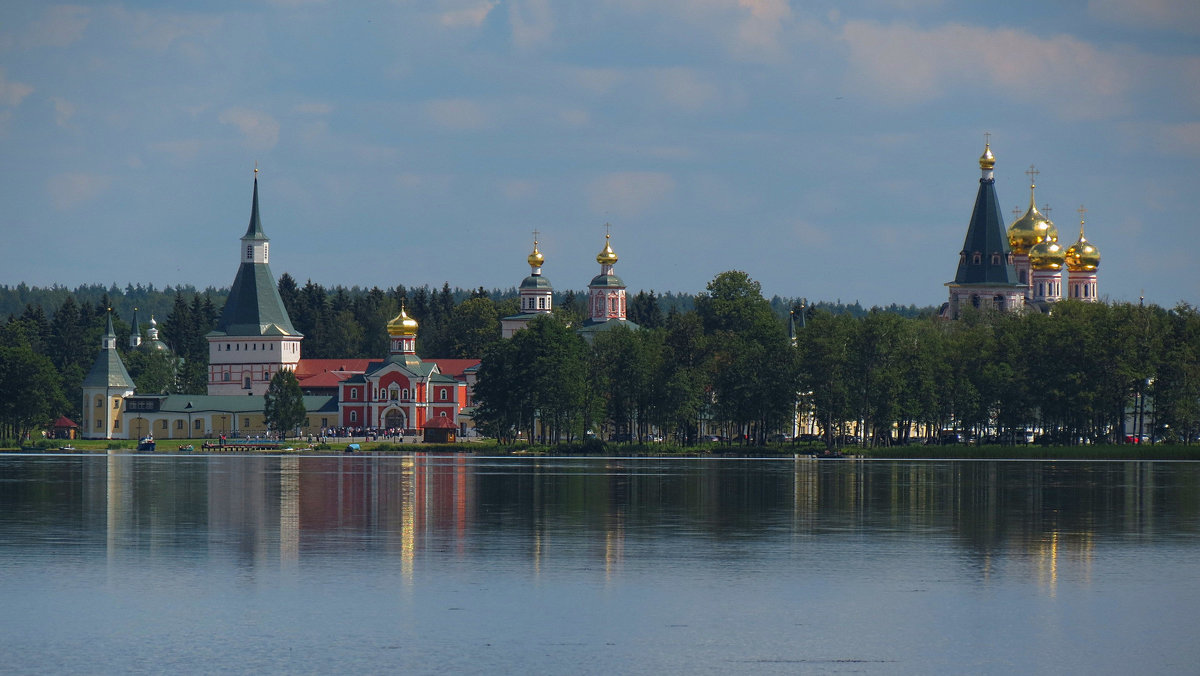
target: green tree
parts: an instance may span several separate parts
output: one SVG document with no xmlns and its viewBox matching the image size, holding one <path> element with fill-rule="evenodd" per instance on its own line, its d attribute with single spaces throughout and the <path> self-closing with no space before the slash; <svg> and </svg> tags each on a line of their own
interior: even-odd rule
<svg viewBox="0 0 1200 676">
<path fill-rule="evenodd" d="M 268 428 L 278 433 L 281 439 L 286 437 L 288 432 L 293 430 L 303 424 L 307 416 L 307 411 L 304 403 L 302 391 L 294 373 L 288 369 L 282 369 L 273 375 L 264 398 L 264 415 Z"/>
<path fill-rule="evenodd" d="M 0 437 L 21 440 L 32 430 L 48 423 L 67 406 L 59 386 L 58 375 L 52 362 L 45 356 L 36 354 L 30 347 L 0 347 Z"/>
<path fill-rule="evenodd" d="M 495 304 L 487 296 L 483 295 L 468 299 L 461 303 L 452 310 L 448 324 L 449 334 L 452 342 L 451 355 L 457 358 L 480 358 L 490 344 L 501 339 L 501 326 Z"/>
</svg>

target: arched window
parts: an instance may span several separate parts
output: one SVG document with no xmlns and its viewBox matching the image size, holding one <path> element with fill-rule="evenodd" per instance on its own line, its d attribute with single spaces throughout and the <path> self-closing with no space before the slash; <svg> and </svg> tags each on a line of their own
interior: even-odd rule
<svg viewBox="0 0 1200 676">
<path fill-rule="evenodd" d="M 440 400 L 445 402 L 448 398 L 448 388 L 440 388 Z"/>
<path fill-rule="evenodd" d="M 243 382 L 243 389 L 252 389 L 251 376 L 245 376 Z"/>
<path fill-rule="evenodd" d="M 977 265 L 981 264 L 982 257 L 980 252 L 975 252 L 972 256 L 972 264 Z"/>
<path fill-rule="evenodd" d="M 352 410 L 351 412 L 350 410 L 350 422 L 357 422 L 357 411 Z"/>
</svg>

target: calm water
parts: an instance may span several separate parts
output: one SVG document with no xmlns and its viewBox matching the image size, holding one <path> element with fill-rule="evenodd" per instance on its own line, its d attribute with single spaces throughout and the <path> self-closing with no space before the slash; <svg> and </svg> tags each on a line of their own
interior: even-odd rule
<svg viewBox="0 0 1200 676">
<path fill-rule="evenodd" d="M 452 456 L 372 457 L 112 456 L 0 456 L 0 671 L 16 673 L 396 673 L 932 673 L 1197 673 L 1200 663 L 1200 463 L 905 462 L 600 459 L 513 460 Z"/>
</svg>

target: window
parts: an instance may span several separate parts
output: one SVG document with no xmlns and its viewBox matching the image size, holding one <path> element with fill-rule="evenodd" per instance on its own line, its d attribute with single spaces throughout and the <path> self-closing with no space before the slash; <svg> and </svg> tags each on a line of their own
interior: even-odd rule
<svg viewBox="0 0 1200 676">
<path fill-rule="evenodd" d="M 194 421 L 193 429 L 198 431 L 202 429 L 202 420 L 198 419 Z"/>
<path fill-rule="evenodd" d="M 120 419 L 115 419 L 113 425 L 113 430 L 118 432 L 121 428 L 121 423 Z"/>
<path fill-rule="evenodd" d="M 165 432 L 168 428 L 168 421 L 165 419 L 159 421 L 160 425 L 159 424 L 160 430 L 161 430 Z"/>
<path fill-rule="evenodd" d="M 243 389 L 252 389 L 251 376 L 245 376 L 243 383 Z"/>
<path fill-rule="evenodd" d="M 992 254 L 991 259 L 991 265 L 1000 265 L 1001 259 L 1000 253 L 997 252 Z"/>
<path fill-rule="evenodd" d="M 251 259 L 253 256 L 253 246 L 251 245 L 247 245 L 246 250 L 246 255 L 247 259 Z"/>
<path fill-rule="evenodd" d="M 250 420 L 248 417 L 243 419 L 243 428 L 249 428 L 250 426 Z"/>
<path fill-rule="evenodd" d="M 398 401 L 400 392 L 398 389 L 392 389 L 390 392 L 390 399 L 393 401 Z"/>
<path fill-rule="evenodd" d="M 972 264 L 977 265 L 981 264 L 982 258 L 980 252 L 975 252 L 972 256 Z"/>
<path fill-rule="evenodd" d="M 539 298 L 538 301 L 538 308 L 540 309 L 544 309 L 545 307 L 545 299 L 543 298 Z"/>
<path fill-rule="evenodd" d="M 440 391 L 440 400 L 445 401 L 448 399 L 448 389 L 446 388 L 441 388 Z"/>
<path fill-rule="evenodd" d="M 351 388 L 349 398 L 355 401 L 358 397 L 358 389 L 356 388 Z"/>
<path fill-rule="evenodd" d="M 223 380 L 228 383 L 231 379 L 231 373 L 227 371 L 223 373 Z"/>
<path fill-rule="evenodd" d="M 410 398 L 409 394 L 409 390 L 406 388 L 402 390 L 402 396 L 404 400 L 408 400 Z"/>
<path fill-rule="evenodd" d="M 265 381 L 269 380 L 269 375 L 268 371 L 264 371 L 262 375 L 262 379 Z"/>
<path fill-rule="evenodd" d="M 322 419 L 321 417 L 321 426 L 324 427 L 328 427 L 328 418 L 323 417 Z"/>
<path fill-rule="evenodd" d="M 115 410 L 120 408 L 120 399 L 118 398 L 114 398 L 113 401 L 113 409 Z"/>
<path fill-rule="evenodd" d="M 99 430 L 103 429 L 102 428 L 102 424 L 101 420 L 97 419 L 96 421 L 95 419 L 94 429 Z"/>
<path fill-rule="evenodd" d="M 350 422 L 357 422 L 357 411 L 350 411 Z"/>
<path fill-rule="evenodd" d="M 306 418 L 305 421 L 304 426 L 307 427 L 312 427 L 312 422 L 310 418 Z"/>
<path fill-rule="evenodd" d="M 180 430 L 184 429 L 184 422 L 182 419 L 178 419 L 174 422 L 176 422 L 175 429 Z"/>
</svg>

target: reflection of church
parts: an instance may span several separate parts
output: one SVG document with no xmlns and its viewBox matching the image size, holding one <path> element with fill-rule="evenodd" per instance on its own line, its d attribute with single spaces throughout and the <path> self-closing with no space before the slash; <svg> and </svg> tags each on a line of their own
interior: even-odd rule
<svg viewBox="0 0 1200 676">
<path fill-rule="evenodd" d="M 381 361 L 357 359 L 305 360 L 301 358 L 302 335 L 293 327 L 269 267 L 269 243 L 260 222 L 257 177 L 255 178 L 250 222 L 239 248 L 240 265 L 216 329 L 206 336 L 210 352 L 207 394 L 138 394 L 119 355 L 110 315 L 101 351 L 83 385 L 84 438 L 139 438 L 151 434 L 160 438 L 194 438 L 264 434 L 263 397 L 274 374 L 283 369 L 295 372 L 300 382 L 308 415 L 301 432 L 314 435 L 332 428 L 388 428 L 439 439 L 449 439 L 467 425 L 462 413 L 469 404 L 469 380 L 479 360 L 424 360 L 414 353 L 418 324 L 402 311 L 387 327 L 392 339 L 390 356 Z M 152 319 L 148 349 L 159 349 L 157 330 Z M 140 332 L 135 315 L 133 333 Z"/>
<path fill-rule="evenodd" d="M 957 319 L 966 307 L 1012 310 L 1027 308 L 1048 312 L 1052 304 L 1066 297 L 1086 302 L 1098 302 L 1097 270 L 1100 260 L 1100 251 L 1084 236 L 1083 208 L 1078 209 L 1081 215 L 1079 240 L 1065 249 L 1059 244 L 1057 227 L 1035 206 L 1034 185 L 1031 180 L 1029 209 L 1006 229 L 995 191 L 994 171 L 995 159 L 988 142 L 979 161 L 982 175 L 974 209 L 960 255 L 955 280 L 946 284 L 949 289 L 949 301 L 942 306 L 941 316 Z M 1032 167 L 1028 173 L 1032 179 L 1038 173 Z"/>
</svg>

